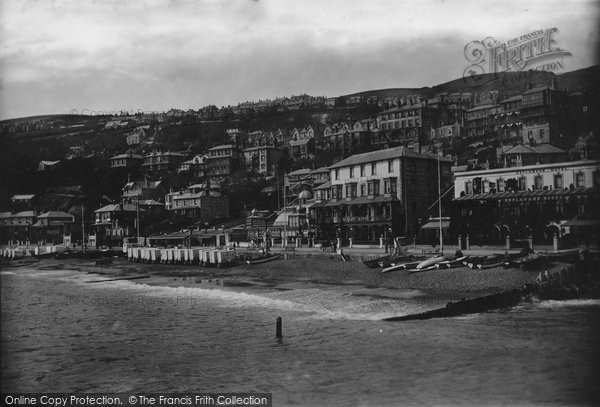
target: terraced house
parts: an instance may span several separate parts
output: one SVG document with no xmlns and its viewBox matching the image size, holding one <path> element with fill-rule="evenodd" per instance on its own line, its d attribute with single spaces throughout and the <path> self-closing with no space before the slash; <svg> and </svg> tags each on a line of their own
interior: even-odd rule
<svg viewBox="0 0 600 407">
<path fill-rule="evenodd" d="M 421 145 L 427 143 L 429 139 L 431 128 L 437 127 L 438 117 L 438 109 L 423 103 L 396 107 L 383 111 L 377 116 L 378 126 L 382 133 L 380 137 L 385 137 L 385 139 L 379 141 L 378 145 L 383 143 L 391 146 L 400 144 L 405 145 Z"/>
<path fill-rule="evenodd" d="M 455 195 L 452 204 L 451 231 L 462 239 L 469 235 L 472 243 L 504 243 L 508 235 L 511 240 L 532 238 L 535 243 L 552 244 L 554 233 L 563 238 L 567 234 L 573 239 L 578 229 L 589 238 L 598 239 L 597 229 L 600 224 L 600 161 L 584 160 L 578 161 L 527 165 L 515 167 L 455 173 L 454 188 Z"/>
</svg>

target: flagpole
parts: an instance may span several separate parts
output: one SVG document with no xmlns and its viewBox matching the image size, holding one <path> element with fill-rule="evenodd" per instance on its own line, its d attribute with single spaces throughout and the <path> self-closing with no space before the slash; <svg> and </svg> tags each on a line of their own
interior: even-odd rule
<svg viewBox="0 0 600 407">
<path fill-rule="evenodd" d="M 440 254 L 443 254 L 443 247 L 442 226 L 442 221 L 441 200 L 441 179 L 440 172 L 441 174 L 440 167 L 440 156 L 438 151 L 438 204 L 439 226 L 439 232 L 440 250 Z"/>
<path fill-rule="evenodd" d="M 82 226 L 82 253 L 85 252 L 85 233 L 84 214 L 84 205 L 82 204 L 81 208 L 81 212 L 82 220 L 81 218 Z"/>
</svg>

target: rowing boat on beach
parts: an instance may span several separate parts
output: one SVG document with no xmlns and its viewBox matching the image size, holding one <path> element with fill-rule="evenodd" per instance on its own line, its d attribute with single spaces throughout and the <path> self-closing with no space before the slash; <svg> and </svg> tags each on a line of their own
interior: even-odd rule
<svg viewBox="0 0 600 407">
<path fill-rule="evenodd" d="M 463 261 L 465 261 L 469 256 L 467 255 L 465 256 L 459 257 L 452 260 L 448 260 L 440 262 L 435 264 L 436 268 L 443 269 L 444 269 L 463 266 Z"/>
<path fill-rule="evenodd" d="M 434 264 L 421 268 L 415 268 L 407 270 L 410 273 L 408 274 L 412 274 L 427 271 L 432 270 L 436 270 L 436 264 Z"/>
<path fill-rule="evenodd" d="M 503 265 L 506 268 L 514 268 L 529 269 L 543 264 L 549 261 L 549 257 L 543 254 L 537 253 L 533 254 L 530 254 L 526 256 L 518 258 L 514 260 L 505 261 Z"/>
<path fill-rule="evenodd" d="M 21 266 L 28 265 L 39 262 L 39 260 L 40 259 L 28 257 L 30 258 L 17 259 L 11 260 L 6 263 L 5 266 L 12 267 L 16 267 Z"/>
<path fill-rule="evenodd" d="M 416 267 L 419 262 L 410 262 L 408 263 L 397 263 L 383 269 L 381 273 L 386 273 L 399 270 L 404 270 Z"/>
<path fill-rule="evenodd" d="M 431 258 L 423 261 L 418 264 L 417 263 L 416 269 L 420 270 L 421 269 L 425 269 L 431 266 L 435 266 L 435 264 L 448 260 L 443 256 L 439 256 L 437 257 Z"/>
<path fill-rule="evenodd" d="M 245 261 L 249 265 L 253 265 L 260 264 L 276 260 L 280 258 L 280 254 L 272 254 L 274 255 L 270 255 L 250 260 Z"/>
</svg>

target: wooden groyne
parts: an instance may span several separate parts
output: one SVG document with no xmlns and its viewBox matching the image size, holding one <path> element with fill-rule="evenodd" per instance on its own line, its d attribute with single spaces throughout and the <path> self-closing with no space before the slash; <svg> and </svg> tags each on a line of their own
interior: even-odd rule
<svg viewBox="0 0 600 407">
<path fill-rule="evenodd" d="M 406 321 L 453 317 L 464 315 L 484 312 L 492 310 L 512 307 L 534 296 L 542 300 L 560 300 L 582 298 L 600 298 L 600 275 L 596 262 L 581 261 L 575 264 L 568 265 L 552 273 L 545 271 L 538 274 L 535 282 L 502 292 L 454 302 L 449 302 L 445 307 L 416 314 L 385 318 L 384 321 Z"/>
</svg>

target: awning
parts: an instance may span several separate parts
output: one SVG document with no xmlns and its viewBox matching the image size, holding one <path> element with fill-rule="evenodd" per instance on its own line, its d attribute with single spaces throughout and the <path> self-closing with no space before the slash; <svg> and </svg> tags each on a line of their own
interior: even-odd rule
<svg viewBox="0 0 600 407">
<path fill-rule="evenodd" d="M 440 225 L 440 221 L 438 220 L 432 220 L 421 226 L 421 229 L 439 229 Z M 441 222 L 442 228 L 449 228 L 450 224 L 450 220 L 442 220 Z"/>
</svg>

